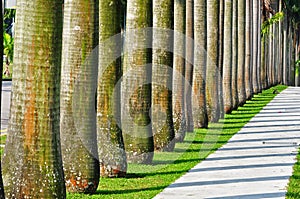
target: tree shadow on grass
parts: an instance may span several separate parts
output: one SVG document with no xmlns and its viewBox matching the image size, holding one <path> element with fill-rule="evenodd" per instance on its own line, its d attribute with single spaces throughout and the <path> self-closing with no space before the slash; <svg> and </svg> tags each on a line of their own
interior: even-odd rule
<svg viewBox="0 0 300 199">
<path fill-rule="evenodd" d="M 154 191 L 163 189 L 167 186 L 158 186 L 156 187 L 151 187 L 138 189 L 134 189 L 118 190 L 97 190 L 95 194 L 93 195 L 113 195 L 126 194 L 135 193 L 143 191 Z"/>
</svg>

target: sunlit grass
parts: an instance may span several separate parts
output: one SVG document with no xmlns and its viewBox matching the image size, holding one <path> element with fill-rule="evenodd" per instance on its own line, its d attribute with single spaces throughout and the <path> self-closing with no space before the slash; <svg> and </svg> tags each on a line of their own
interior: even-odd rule
<svg viewBox="0 0 300 199">
<path fill-rule="evenodd" d="M 165 153 L 163 152 L 155 153 L 154 160 L 152 165 L 147 165 L 129 164 L 128 169 L 128 173 L 126 178 L 101 178 L 97 193 L 93 195 L 68 194 L 68 199 L 91 198 L 95 199 L 98 198 L 152 198 L 166 187 L 173 182 L 224 144 L 236 133 L 269 102 L 273 99 L 276 94 L 273 94 L 274 88 L 272 88 L 254 96 L 252 100 L 247 102 L 243 107 L 239 107 L 238 110 L 234 111 L 230 114 L 225 115 L 225 119 L 221 119 L 219 123 L 209 125 L 209 129 L 198 129 L 193 133 L 188 133 L 184 143 L 176 143 L 175 153 Z M 287 87 L 285 86 L 276 86 L 277 91 L 281 91 Z"/>
<path fill-rule="evenodd" d="M 290 178 L 290 179 L 287 190 L 286 198 L 289 199 L 299 199 L 300 197 L 300 149 L 299 152 L 297 156 L 297 161 L 293 168 L 293 174 Z"/>
</svg>

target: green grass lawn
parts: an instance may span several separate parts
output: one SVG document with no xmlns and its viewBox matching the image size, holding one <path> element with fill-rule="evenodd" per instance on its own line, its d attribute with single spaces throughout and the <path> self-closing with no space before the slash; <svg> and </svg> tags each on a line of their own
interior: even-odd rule
<svg viewBox="0 0 300 199">
<path fill-rule="evenodd" d="M 170 184 L 208 156 L 224 144 L 236 133 L 269 102 L 273 99 L 276 94 L 273 94 L 274 88 L 272 88 L 254 96 L 252 100 L 247 102 L 243 107 L 239 107 L 238 110 L 234 111 L 230 114 L 225 115 L 225 119 L 223 119 L 218 123 L 209 125 L 209 129 L 199 129 L 194 132 L 196 133 L 188 133 L 184 143 L 177 143 L 176 145 L 175 152 L 171 153 L 161 152 L 156 152 L 154 156 L 154 161 L 152 165 L 146 165 L 128 164 L 128 175 L 124 178 L 101 178 L 99 187 L 95 195 L 68 194 L 68 199 L 91 198 L 95 199 L 98 198 L 152 198 Z M 287 87 L 285 86 L 276 86 L 277 91 L 281 91 Z"/>
<path fill-rule="evenodd" d="M 293 174 L 290 179 L 290 181 L 288 185 L 288 188 L 286 196 L 287 199 L 299 199 L 300 197 L 300 150 L 297 156 L 297 161 L 293 168 L 294 170 Z"/>
</svg>

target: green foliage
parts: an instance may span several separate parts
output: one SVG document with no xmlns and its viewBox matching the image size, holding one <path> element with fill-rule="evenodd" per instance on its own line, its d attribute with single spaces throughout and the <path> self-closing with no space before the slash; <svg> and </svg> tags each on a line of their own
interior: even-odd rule
<svg viewBox="0 0 300 199">
<path fill-rule="evenodd" d="M 4 20 L 3 27 L 4 32 L 5 30 L 8 26 L 9 24 L 7 23 L 11 23 L 11 22 L 15 16 L 16 12 L 16 10 L 14 9 L 5 9 L 4 11 L 3 22 Z"/>
<path fill-rule="evenodd" d="M 282 12 L 278 12 L 270 18 L 264 22 L 263 22 L 262 26 L 261 31 L 262 36 L 264 37 L 270 34 L 270 29 L 272 25 L 277 23 L 281 21 L 284 17 L 286 15 Z"/>
<path fill-rule="evenodd" d="M 298 76 L 299 75 L 300 63 L 300 59 L 296 61 L 295 64 L 295 72 L 296 74 L 294 75 Z"/>
<path fill-rule="evenodd" d="M 4 52 L 3 52 L 9 60 L 11 62 L 13 62 L 13 54 L 14 40 L 11 36 L 11 35 L 6 32 L 6 30 L 11 23 L 12 23 L 16 13 L 16 10 L 14 9 L 5 9 L 3 19 L 3 38 Z"/>
<path fill-rule="evenodd" d="M 300 23 L 300 1 L 298 0 L 284 0 L 285 6 L 285 12 L 289 15 L 287 16 L 291 17 L 292 22 L 296 25 Z"/>
<path fill-rule="evenodd" d="M 14 44 L 14 40 L 9 34 L 4 32 L 3 35 L 3 45 L 4 49 L 3 53 L 5 54 L 9 61 L 9 62 L 13 62 L 13 58 Z"/>
</svg>

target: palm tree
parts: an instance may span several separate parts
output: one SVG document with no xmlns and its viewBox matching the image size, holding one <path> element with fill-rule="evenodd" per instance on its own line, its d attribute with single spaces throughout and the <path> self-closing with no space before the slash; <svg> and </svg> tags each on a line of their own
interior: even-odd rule
<svg viewBox="0 0 300 199">
<path fill-rule="evenodd" d="M 258 36 L 258 32 L 260 32 L 258 28 L 258 24 L 259 20 L 258 16 L 259 10 L 259 0 L 254 0 L 252 6 L 252 14 L 253 18 L 252 23 L 252 30 L 253 38 L 252 36 L 253 42 L 253 54 L 252 58 L 253 66 L 253 74 L 252 78 L 253 86 L 253 91 L 254 93 L 258 93 L 259 92 L 258 77 L 258 54 L 258 41 L 259 43 Z"/>
<path fill-rule="evenodd" d="M 207 24 L 210 24 L 207 28 L 207 69 L 206 84 L 207 110 L 209 121 L 214 122 L 218 122 L 220 115 L 219 92 L 219 79 L 220 77 L 218 64 L 219 58 L 218 59 L 219 47 L 218 39 L 219 35 L 219 0 L 207 0 Z"/>
<path fill-rule="evenodd" d="M 218 71 L 219 75 L 218 82 L 219 89 L 218 94 L 219 100 L 218 98 L 219 104 L 219 110 L 220 118 L 224 118 L 224 113 L 225 115 L 224 108 L 223 87 L 223 59 L 224 55 L 223 51 L 224 41 L 224 1 L 226 0 L 219 0 L 219 37 L 218 41 L 219 45 L 218 62 Z"/>
<path fill-rule="evenodd" d="M 0 199 L 4 199 L 5 198 L 4 195 L 3 181 L 2 177 L 1 166 L 1 162 L 0 165 Z M 0 32 L 3 32 L 3 14 L 1 11 L 0 16 L 1 19 L 0 24 Z M 0 51 L 3 52 L 3 37 L 0 38 L 0 42 L 1 48 L 0 46 Z M 2 106 L 2 104 L 1 106 L 2 92 L 0 92 L 0 111 Z M 0 88 L 2 88 L 2 74 L 0 77 Z M 1 56 L 0 59 L 0 63 L 3 63 L 3 56 Z M 0 71 L 3 71 L 3 64 L 1 64 L 0 67 Z M 0 5 L 0 10 L 4 9 L 3 8 L 2 2 Z M 0 124 L 0 130 L 1 128 L 1 122 Z M 1 120 L 1 116 L 0 114 L 0 118 Z"/>
<path fill-rule="evenodd" d="M 251 41 L 252 43 L 251 34 L 251 21 L 252 17 L 251 10 L 251 4 L 250 0 L 246 0 L 245 9 L 246 7 L 245 17 L 246 21 L 245 28 L 246 32 L 245 33 L 245 83 L 246 99 L 251 99 L 252 95 L 253 95 L 252 76 L 252 64 L 251 60 L 252 56 L 252 48 Z"/>
<path fill-rule="evenodd" d="M 18 10 L 16 14 L 15 39 L 14 70 L 12 85 L 12 94 L 8 134 L 4 154 L 2 161 L 3 176 L 6 198 L 64 198 L 66 197 L 61 155 L 60 140 L 60 130 L 59 126 L 60 118 L 60 68 L 61 62 L 62 20 L 62 5 L 63 1 L 59 0 L 48 1 L 32 0 L 34 1 L 18 0 L 17 4 Z"/>
<path fill-rule="evenodd" d="M 261 25 L 262 11 L 261 9 L 262 5 L 262 1 L 260 0 L 258 0 L 258 9 L 257 7 L 258 13 L 258 30 L 257 35 L 258 39 L 257 43 L 258 45 L 257 49 L 258 53 L 257 60 L 257 74 L 258 88 L 258 92 L 261 92 L 262 90 L 262 85 L 261 72 L 262 65 L 261 60 L 261 52 L 262 48 L 261 43 L 262 45 L 261 29 Z"/>
<path fill-rule="evenodd" d="M 92 55 L 92 51 L 98 44 L 96 32 L 98 28 L 96 19 L 98 14 L 97 7 L 97 1 L 93 0 L 87 1 L 81 0 L 75 1 L 66 1 L 64 4 L 64 21 L 62 53 L 62 62 L 61 85 L 63 85 L 60 92 L 61 100 L 60 106 L 61 108 L 61 119 L 60 124 L 63 165 L 65 177 L 66 187 L 68 192 L 77 192 L 92 193 L 96 191 L 99 181 L 99 165 L 97 149 L 96 134 L 95 96 L 96 90 L 96 79 L 95 70 L 97 70 L 97 59 Z M 76 159 L 76 164 L 73 163 Z"/>
<path fill-rule="evenodd" d="M 127 167 L 126 156 L 122 134 L 120 123 L 117 122 L 120 117 L 120 89 L 116 85 L 121 75 L 121 67 L 120 52 L 121 36 L 121 19 L 120 14 L 121 0 L 101 0 L 99 6 L 99 11 L 100 15 L 99 20 L 99 41 L 100 45 L 99 50 L 99 65 L 97 101 L 97 131 L 98 147 L 101 176 L 120 177 L 126 174 Z"/>
<path fill-rule="evenodd" d="M 238 70 L 237 66 L 238 50 L 237 51 L 238 43 L 238 23 L 237 25 L 238 17 L 237 12 L 238 0 L 233 0 L 232 3 L 232 107 L 233 109 L 237 109 L 239 103 L 238 102 L 238 91 L 237 80 Z"/>
<path fill-rule="evenodd" d="M 237 82 L 238 88 L 238 93 L 239 105 L 243 105 L 246 101 L 245 79 L 245 0 L 238 0 L 238 48 L 238 80 L 237 78 L 238 84 Z"/>
<path fill-rule="evenodd" d="M 195 41 L 194 50 L 194 63 L 193 86 L 192 94 L 193 98 L 193 112 L 194 128 L 207 128 L 208 124 L 208 119 L 206 107 L 206 89 L 205 91 L 206 83 L 206 44 L 207 46 L 206 39 L 206 31 L 207 27 L 206 22 L 206 0 L 194 0 L 194 30 L 195 28 L 194 37 Z"/>
<path fill-rule="evenodd" d="M 185 58 L 184 60 L 185 52 L 185 38 L 183 35 L 185 34 L 186 4 L 186 0 L 176 0 L 174 3 L 174 46 L 176 46 L 176 50 L 177 54 L 174 54 L 173 63 L 174 68 L 173 73 L 173 91 L 172 95 L 173 111 L 173 121 L 174 125 L 175 137 L 176 141 L 182 142 L 185 136 L 186 130 L 185 102 L 184 98 L 185 90 L 184 91 L 185 85 Z"/>
<path fill-rule="evenodd" d="M 223 72 L 223 89 L 224 105 L 224 109 L 225 113 L 230 113 L 233 107 L 232 98 L 232 0 L 225 0 L 224 15 L 224 48 L 223 46 L 224 51 Z"/>
<path fill-rule="evenodd" d="M 172 114 L 172 91 L 173 55 L 172 51 L 173 37 L 169 30 L 173 30 L 173 1 L 170 0 L 153 1 L 153 24 L 154 32 L 153 30 L 152 73 L 152 127 L 154 139 L 154 146 L 155 150 L 172 151 L 175 145 L 175 137 Z"/>
<path fill-rule="evenodd" d="M 148 31 L 144 29 L 152 26 L 152 1 L 148 0 L 133 0 L 131 1 L 127 1 L 127 10 L 125 43 L 125 47 L 123 68 L 122 91 L 121 102 L 122 100 L 121 109 L 122 107 L 121 114 L 122 130 L 127 158 L 128 162 L 148 163 L 152 162 L 154 147 L 150 114 L 151 102 L 151 68 L 144 65 L 151 63 L 151 51 L 148 44 L 152 38 Z"/>
<path fill-rule="evenodd" d="M 193 132 L 194 130 L 193 114 L 192 99 L 192 95 L 193 73 L 193 65 L 194 47 L 193 49 L 194 41 L 194 28 L 193 24 L 194 18 L 194 10 L 193 12 L 194 4 L 194 0 L 187 0 L 186 3 L 186 50 L 185 77 L 185 81 L 186 79 L 185 87 L 185 91 L 186 121 L 186 126 L 187 124 L 186 131 L 189 132 Z"/>
</svg>

